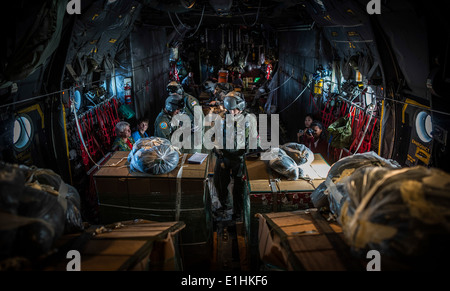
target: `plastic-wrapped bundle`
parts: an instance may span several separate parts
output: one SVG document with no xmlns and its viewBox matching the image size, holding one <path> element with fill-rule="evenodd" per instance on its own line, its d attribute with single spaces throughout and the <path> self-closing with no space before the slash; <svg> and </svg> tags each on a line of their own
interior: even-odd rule
<svg viewBox="0 0 450 291">
<path fill-rule="evenodd" d="M 277 148 L 271 150 L 271 154 L 274 156 L 268 163 L 271 169 L 275 171 L 285 177 L 289 180 L 297 180 L 299 177 L 299 168 L 295 161 L 289 156 L 288 156 L 284 150 Z"/>
<path fill-rule="evenodd" d="M 77 190 L 72 186 L 67 184 L 68 189 L 66 197 L 67 203 L 66 217 L 65 224 L 64 233 L 68 234 L 69 233 L 73 233 L 78 232 L 83 230 L 83 224 L 81 212 L 81 203 L 79 194 Z"/>
<path fill-rule="evenodd" d="M 280 149 L 284 150 L 286 154 L 290 156 L 297 164 L 298 165 L 311 165 L 311 164 L 314 160 L 314 154 L 308 147 L 303 144 L 293 143 L 286 143 L 280 147 Z"/>
<path fill-rule="evenodd" d="M 20 225 L 18 228 L 15 240 L 14 253 L 32 257 L 47 253 L 52 249 L 54 242 L 64 233 L 65 219 L 64 207 L 58 202 L 58 196 L 51 194 L 44 190 L 39 189 L 34 186 L 32 187 L 25 187 L 21 198 L 21 202 L 19 206 L 16 219 Z"/>
<path fill-rule="evenodd" d="M 27 178 L 28 185 L 38 185 L 41 189 L 58 196 L 59 201 L 63 206 L 65 214 L 65 224 L 64 233 L 72 233 L 82 231 L 83 227 L 82 219 L 80 210 L 81 206 L 80 196 L 77 190 L 70 185 L 65 183 L 60 176 L 50 169 L 30 168 L 28 180 Z"/>
<path fill-rule="evenodd" d="M 153 137 L 143 138 L 139 139 L 133 146 L 133 148 L 130 153 L 128 157 L 128 163 L 131 163 L 132 158 L 135 153 L 142 148 L 147 149 L 164 144 L 166 145 L 170 145 L 172 143 L 167 139 L 159 137 L 155 137 L 151 136 Z"/>
<path fill-rule="evenodd" d="M 59 175 L 50 170 L 0 163 L 0 257 L 4 258 L 16 255 L 34 257 L 44 254 L 50 251 L 54 243 L 66 230 L 79 231 L 83 229 L 80 211 L 80 201 L 78 193 L 75 188 L 63 182 Z"/>
<path fill-rule="evenodd" d="M 144 147 L 136 151 L 134 155 L 131 155 L 130 168 L 131 171 L 153 174 L 154 175 L 164 174 L 170 172 L 175 169 L 178 164 L 180 156 L 179 150 L 171 145 L 162 144 L 157 146 L 149 147 L 150 148 Z"/>
<path fill-rule="evenodd" d="M 450 175 L 438 169 L 428 169 L 421 166 L 411 168 L 393 169 L 370 167 L 359 169 L 343 184 L 348 195 L 342 206 L 339 221 L 343 228 L 344 235 L 354 251 L 366 254 L 369 249 L 378 250 L 385 257 L 413 268 L 437 268 L 436 262 L 446 262 L 450 257 L 448 246 L 450 242 Z"/>
<path fill-rule="evenodd" d="M 0 183 L 1 187 L 0 212 L 0 233 L 1 257 L 19 256 L 36 257 L 46 253 L 50 251 L 55 241 L 63 234 L 65 222 L 65 211 L 58 190 L 53 187 L 58 187 L 61 183 L 58 178 L 47 174 L 54 172 L 41 169 L 35 169 L 16 165 L 0 164 Z"/>
<path fill-rule="evenodd" d="M 17 167 L 0 162 L 0 259 L 7 257 L 12 253 L 13 248 L 17 231 L 17 227 L 10 226 L 8 217 L 16 218 L 17 211 L 23 191 L 25 183 L 25 173 Z"/>
<path fill-rule="evenodd" d="M 332 165 L 328 173 L 326 180 L 317 187 L 311 194 L 311 200 L 315 208 L 329 207 L 331 212 L 336 216 L 338 216 L 340 212 L 340 208 L 346 195 L 347 195 L 343 189 L 343 182 L 354 173 L 357 169 L 367 167 L 385 167 L 391 169 L 396 169 L 401 167 L 396 161 L 382 158 L 373 151 L 369 152 L 348 156 L 341 159 Z"/>
</svg>

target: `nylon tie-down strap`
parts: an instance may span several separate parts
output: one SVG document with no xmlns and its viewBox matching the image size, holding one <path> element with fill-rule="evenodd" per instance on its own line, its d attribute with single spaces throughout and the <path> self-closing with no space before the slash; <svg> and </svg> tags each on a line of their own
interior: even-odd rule
<svg viewBox="0 0 450 291">
<path fill-rule="evenodd" d="M 176 209 L 175 214 L 175 221 L 179 221 L 180 217 L 181 197 L 181 181 L 182 177 L 183 169 L 184 164 L 187 157 L 187 154 L 184 154 L 181 163 L 180 168 L 178 172 L 176 180 L 177 188 L 176 198 L 175 205 Z"/>
</svg>

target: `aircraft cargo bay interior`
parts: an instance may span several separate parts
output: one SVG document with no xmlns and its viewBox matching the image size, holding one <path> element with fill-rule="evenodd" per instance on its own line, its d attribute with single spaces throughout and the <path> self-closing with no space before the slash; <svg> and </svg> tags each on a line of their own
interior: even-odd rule
<svg viewBox="0 0 450 291">
<path fill-rule="evenodd" d="M 373 0 L 101 0 L 29 1 L 17 0 L 2 10 L 11 21 L 4 29 L 0 82 L 0 271 L 151 271 L 252 272 L 257 275 L 295 271 L 431 271 L 448 269 L 450 234 L 450 155 L 447 149 L 450 115 L 450 21 L 440 4 Z M 222 278 L 221 284 L 266 285 L 267 277 Z M 213 281 L 183 276 L 171 283 L 178 285 L 213 285 Z"/>
</svg>

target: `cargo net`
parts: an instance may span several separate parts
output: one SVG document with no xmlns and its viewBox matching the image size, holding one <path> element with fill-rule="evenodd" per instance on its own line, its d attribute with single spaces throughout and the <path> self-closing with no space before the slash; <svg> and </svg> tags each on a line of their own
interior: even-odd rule
<svg viewBox="0 0 450 291">
<path fill-rule="evenodd" d="M 328 128 L 333 122 L 337 120 L 337 118 L 334 113 L 334 104 L 335 100 L 331 98 L 329 98 L 325 104 L 325 105 L 321 112 L 322 122 L 324 128 Z"/>
</svg>

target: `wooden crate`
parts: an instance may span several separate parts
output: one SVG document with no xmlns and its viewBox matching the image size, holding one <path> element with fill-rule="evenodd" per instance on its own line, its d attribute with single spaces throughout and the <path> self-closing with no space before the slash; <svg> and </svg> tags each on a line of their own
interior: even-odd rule
<svg viewBox="0 0 450 291">
<path fill-rule="evenodd" d="M 258 213 L 282 212 L 306 209 L 313 207 L 310 196 L 313 191 L 323 182 L 324 182 L 330 168 L 328 164 L 320 154 L 314 154 L 314 160 L 311 165 L 311 168 L 306 170 L 313 179 L 309 181 L 302 179 L 290 181 L 270 169 L 265 162 L 259 159 L 247 159 L 245 162 L 247 182 L 246 183 L 246 191 L 244 197 L 244 222 L 246 230 L 248 243 L 250 247 L 253 268 L 258 263 L 254 259 L 256 255 L 257 243 L 257 237 L 259 224 L 258 219 L 255 215 Z"/>
<path fill-rule="evenodd" d="M 352 271 L 363 270 L 362 262 L 351 254 L 350 247 L 344 242 L 342 229 L 338 223 L 334 222 L 329 222 L 315 209 L 310 209 L 291 212 L 282 212 L 261 214 L 257 214 L 259 221 L 258 244 L 259 256 L 263 264 L 268 264 L 283 270 L 294 271 Z"/>
<path fill-rule="evenodd" d="M 266 213 L 284 211 L 291 211 L 305 209 L 313 207 L 310 196 L 313 191 L 323 182 L 324 182 L 330 167 L 320 154 L 315 154 L 314 159 L 308 172 L 313 180 L 308 181 L 301 179 L 290 181 L 273 171 L 267 166 L 266 162 L 259 159 L 247 159 L 245 163 L 247 180 L 245 198 L 247 200 L 246 207 L 247 225 L 256 213 Z"/>
<path fill-rule="evenodd" d="M 93 226 L 81 233 L 62 236 L 56 243 L 58 253 L 47 259 L 47 265 L 43 270 L 65 271 L 70 260 L 65 258 L 68 250 L 77 250 L 80 254 L 80 265 L 81 271 L 127 271 L 132 270 L 149 271 L 156 270 L 177 271 L 182 270 L 182 265 L 178 247 L 178 234 L 185 226 L 184 222 L 159 222 L 141 220 L 137 221 L 125 221 L 105 226 L 99 225 Z"/>
<path fill-rule="evenodd" d="M 181 235 L 180 242 L 182 246 L 182 252 L 186 259 L 185 263 L 194 264 L 203 268 L 209 261 L 208 251 L 212 251 L 212 218 L 210 197 L 206 183 L 206 179 L 208 172 L 209 158 L 201 164 L 189 164 L 187 161 L 191 154 L 185 154 L 180 157 L 179 163 L 175 169 L 169 173 L 158 175 L 152 175 L 144 173 L 130 172 L 127 166 L 127 152 L 116 152 L 108 161 L 94 176 L 99 203 L 100 223 L 109 223 L 113 221 L 136 219 L 145 219 L 155 221 L 182 221 L 187 224 Z"/>
</svg>

